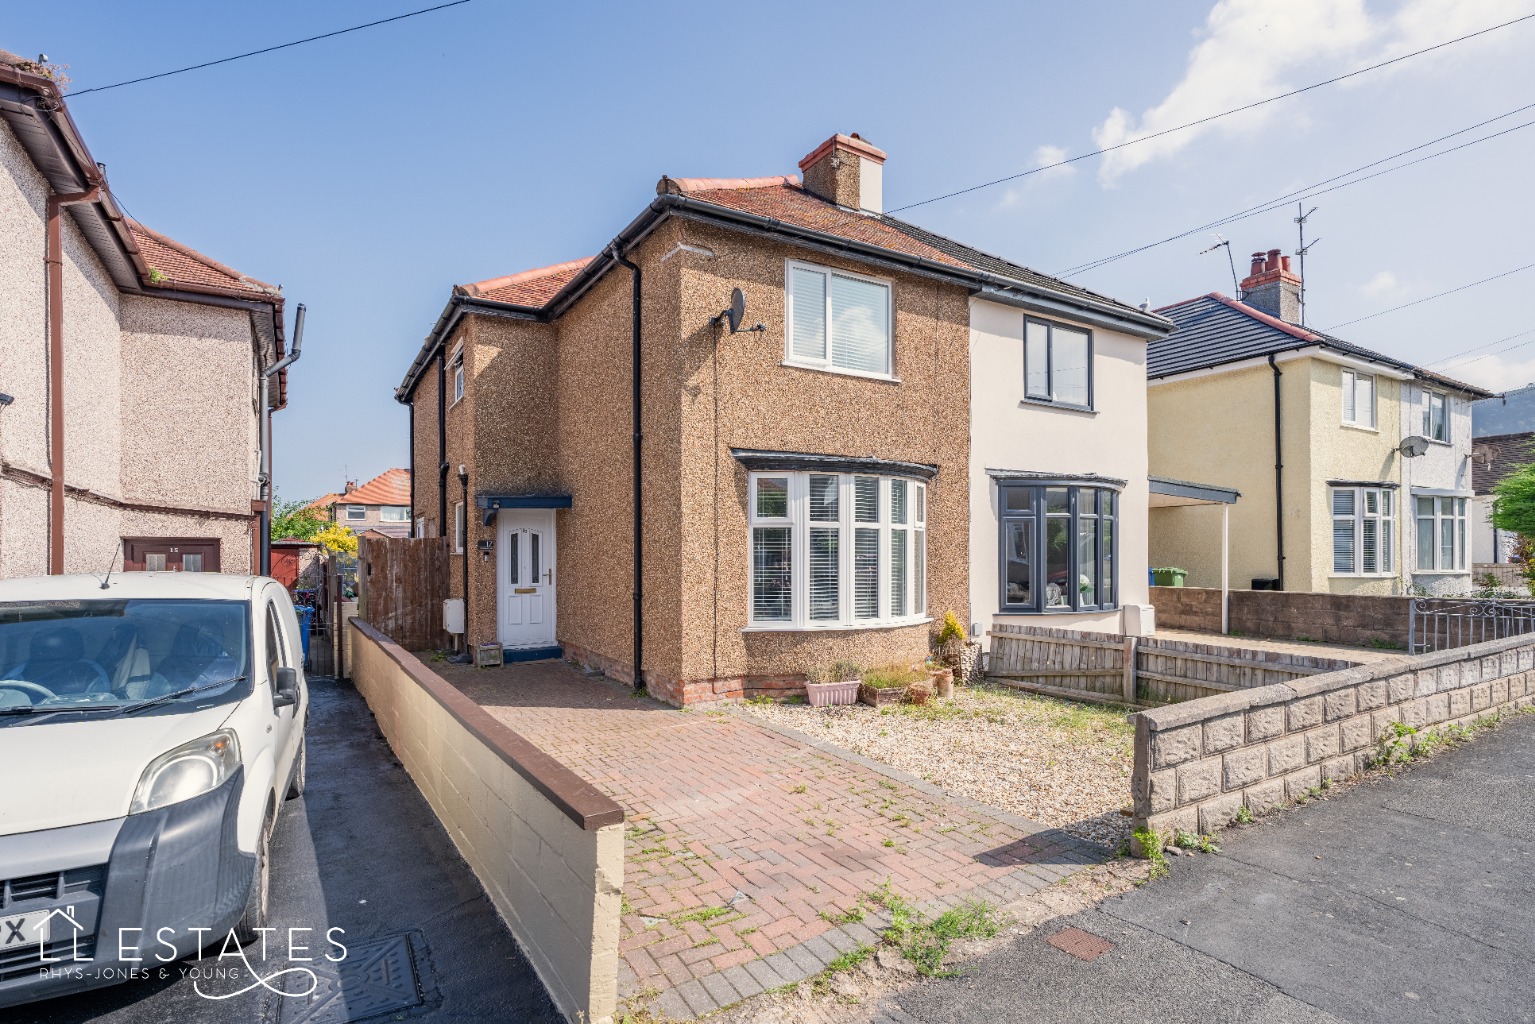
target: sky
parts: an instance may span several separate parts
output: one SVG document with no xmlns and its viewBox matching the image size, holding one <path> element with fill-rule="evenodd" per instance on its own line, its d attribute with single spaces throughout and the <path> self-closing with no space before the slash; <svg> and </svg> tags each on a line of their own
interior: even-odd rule
<svg viewBox="0 0 1535 1024">
<path fill-rule="evenodd" d="M 883 185 L 887 211 L 1059 161 L 1326 79 L 1534 11 L 1535 0 L 1189 0 L 1065 3 L 543 4 L 474 0 L 447 10 L 226 65 L 74 98 L 69 107 L 127 212 L 155 229 L 266 282 L 309 308 L 302 360 L 290 371 L 290 406 L 274 418 L 278 496 L 308 498 L 407 463 L 407 414 L 392 395 L 454 285 L 594 254 L 643 208 L 660 176 L 748 176 L 795 173 L 797 161 L 833 132 L 858 133 L 888 153 Z M 899 213 L 906 220 L 1053 274 L 1203 225 L 1535 102 L 1535 20 L 1224 119 Z M 1444 143 L 1449 146 L 1510 128 L 1508 134 L 1308 201 L 1307 321 L 1339 336 L 1497 390 L 1535 381 L 1535 268 L 1382 316 L 1372 314 L 1533 263 L 1535 130 L 1535 107 Z M 76 91 L 185 66 L 430 6 L 429 0 L 289 0 L 239 5 L 167 0 L 148 6 L 82 1 L 8 9 L 0 47 L 66 64 Z M 1200 253 L 1217 240 L 1204 231 L 1069 278 L 1091 289 L 1153 307 L 1234 285 L 1223 250 Z M 1252 251 L 1297 247 L 1294 204 L 1220 227 L 1242 274 Z M 1483 359 L 1445 362 L 1470 348 Z"/>
</svg>

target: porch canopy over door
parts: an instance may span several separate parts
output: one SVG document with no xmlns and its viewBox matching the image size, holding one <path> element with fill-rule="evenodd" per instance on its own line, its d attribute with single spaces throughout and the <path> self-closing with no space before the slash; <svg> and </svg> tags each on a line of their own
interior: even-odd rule
<svg viewBox="0 0 1535 1024">
<path fill-rule="evenodd" d="M 1220 541 L 1221 563 L 1221 633 L 1229 633 L 1229 509 L 1240 497 L 1240 492 L 1232 489 L 1154 476 L 1149 476 L 1149 508 L 1161 508 L 1204 505 L 1221 507 L 1221 530 Z"/>
</svg>

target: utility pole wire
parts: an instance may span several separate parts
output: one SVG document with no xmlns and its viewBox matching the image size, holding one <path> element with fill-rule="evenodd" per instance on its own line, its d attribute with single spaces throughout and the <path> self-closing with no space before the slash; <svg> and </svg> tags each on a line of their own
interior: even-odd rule
<svg viewBox="0 0 1535 1024">
<path fill-rule="evenodd" d="M 71 99 L 88 94 L 99 92 L 167 77 L 191 71 L 203 69 L 258 55 L 265 54 L 374 27 L 465 4 L 471 0 L 453 0 L 447 3 L 314 36 L 174 70 L 141 77 L 107 85 L 69 92 L 66 98 Z"/>
<path fill-rule="evenodd" d="M 1532 263 L 1416 300 L 1373 313 L 1366 316 L 1334 325 L 1325 329 L 1329 332 L 1420 304 L 1535 268 L 1535 263 Z"/>
<path fill-rule="evenodd" d="M 1029 170 L 893 209 L 889 213 L 896 213 L 952 198 L 1112 152 L 1138 143 L 1147 141 L 1285 99 L 1462 42 L 1535 18 L 1535 14 L 1529 14 L 1375 64 L 1283 93 L 1185 123 Z"/>
<path fill-rule="evenodd" d="M 1077 275 L 1156 247 L 1249 217 L 1272 211 L 1292 201 L 1309 199 L 1428 161 L 1533 125 L 1535 121 L 1523 123 L 1408 162 L 1326 188 L 1321 187 L 1399 158 L 1533 108 L 1532 103 L 1350 170 L 1268 201 L 1171 236 L 1058 272 L 1056 276 L 1065 277 Z"/>
</svg>

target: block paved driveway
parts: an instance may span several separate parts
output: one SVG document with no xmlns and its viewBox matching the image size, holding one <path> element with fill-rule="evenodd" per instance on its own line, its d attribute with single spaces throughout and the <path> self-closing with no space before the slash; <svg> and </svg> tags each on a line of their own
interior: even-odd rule
<svg viewBox="0 0 1535 1024">
<path fill-rule="evenodd" d="M 873 913 L 861 922 L 841 918 L 864 895 L 887 881 L 898 894 L 932 910 L 973 896 L 1004 904 L 1052 883 L 1108 853 L 1064 834 L 954 796 L 908 775 L 786 731 L 777 731 L 724 708 L 680 711 L 558 661 L 486 669 L 430 664 L 499 719 L 616 799 L 628 813 L 619 993 L 680 1018 L 700 1014 L 817 973 L 841 951 L 873 940 L 882 920 Z"/>
<path fill-rule="evenodd" d="M 869 1008 L 878 1024 L 953 1024 L 1018 1019 L 1065 1022 L 1137 1020 L 1285 1024 L 1402 1024 L 1406 1022 L 1535 1022 L 1535 717 L 1524 716 L 1394 777 L 1376 777 L 1328 799 L 1224 836 L 1223 855 L 1173 859 L 1169 878 L 1039 929 L 968 965 L 959 978 L 916 986 Z M 1089 962 L 1050 943 L 1068 925 L 1101 937 L 1115 946 Z"/>
</svg>

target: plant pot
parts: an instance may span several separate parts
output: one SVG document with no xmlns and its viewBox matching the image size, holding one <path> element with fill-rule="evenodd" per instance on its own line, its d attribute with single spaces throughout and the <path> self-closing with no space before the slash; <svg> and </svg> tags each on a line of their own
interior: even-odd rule
<svg viewBox="0 0 1535 1024">
<path fill-rule="evenodd" d="M 907 694 L 908 687 L 876 687 L 860 683 L 857 692 L 859 701 L 872 707 L 879 708 L 899 704 L 905 701 Z"/>
<path fill-rule="evenodd" d="M 855 703 L 859 695 L 860 681 L 854 678 L 853 680 L 818 683 L 806 683 L 806 687 L 809 704 L 813 707 L 851 705 Z"/>
<path fill-rule="evenodd" d="M 934 680 L 930 679 L 913 683 L 907 689 L 907 701 L 915 705 L 925 705 L 934 698 L 935 689 Z"/>
<path fill-rule="evenodd" d="M 953 697 L 954 687 L 954 669 L 945 668 L 931 672 L 931 681 L 938 697 L 942 699 L 949 699 Z"/>
</svg>

